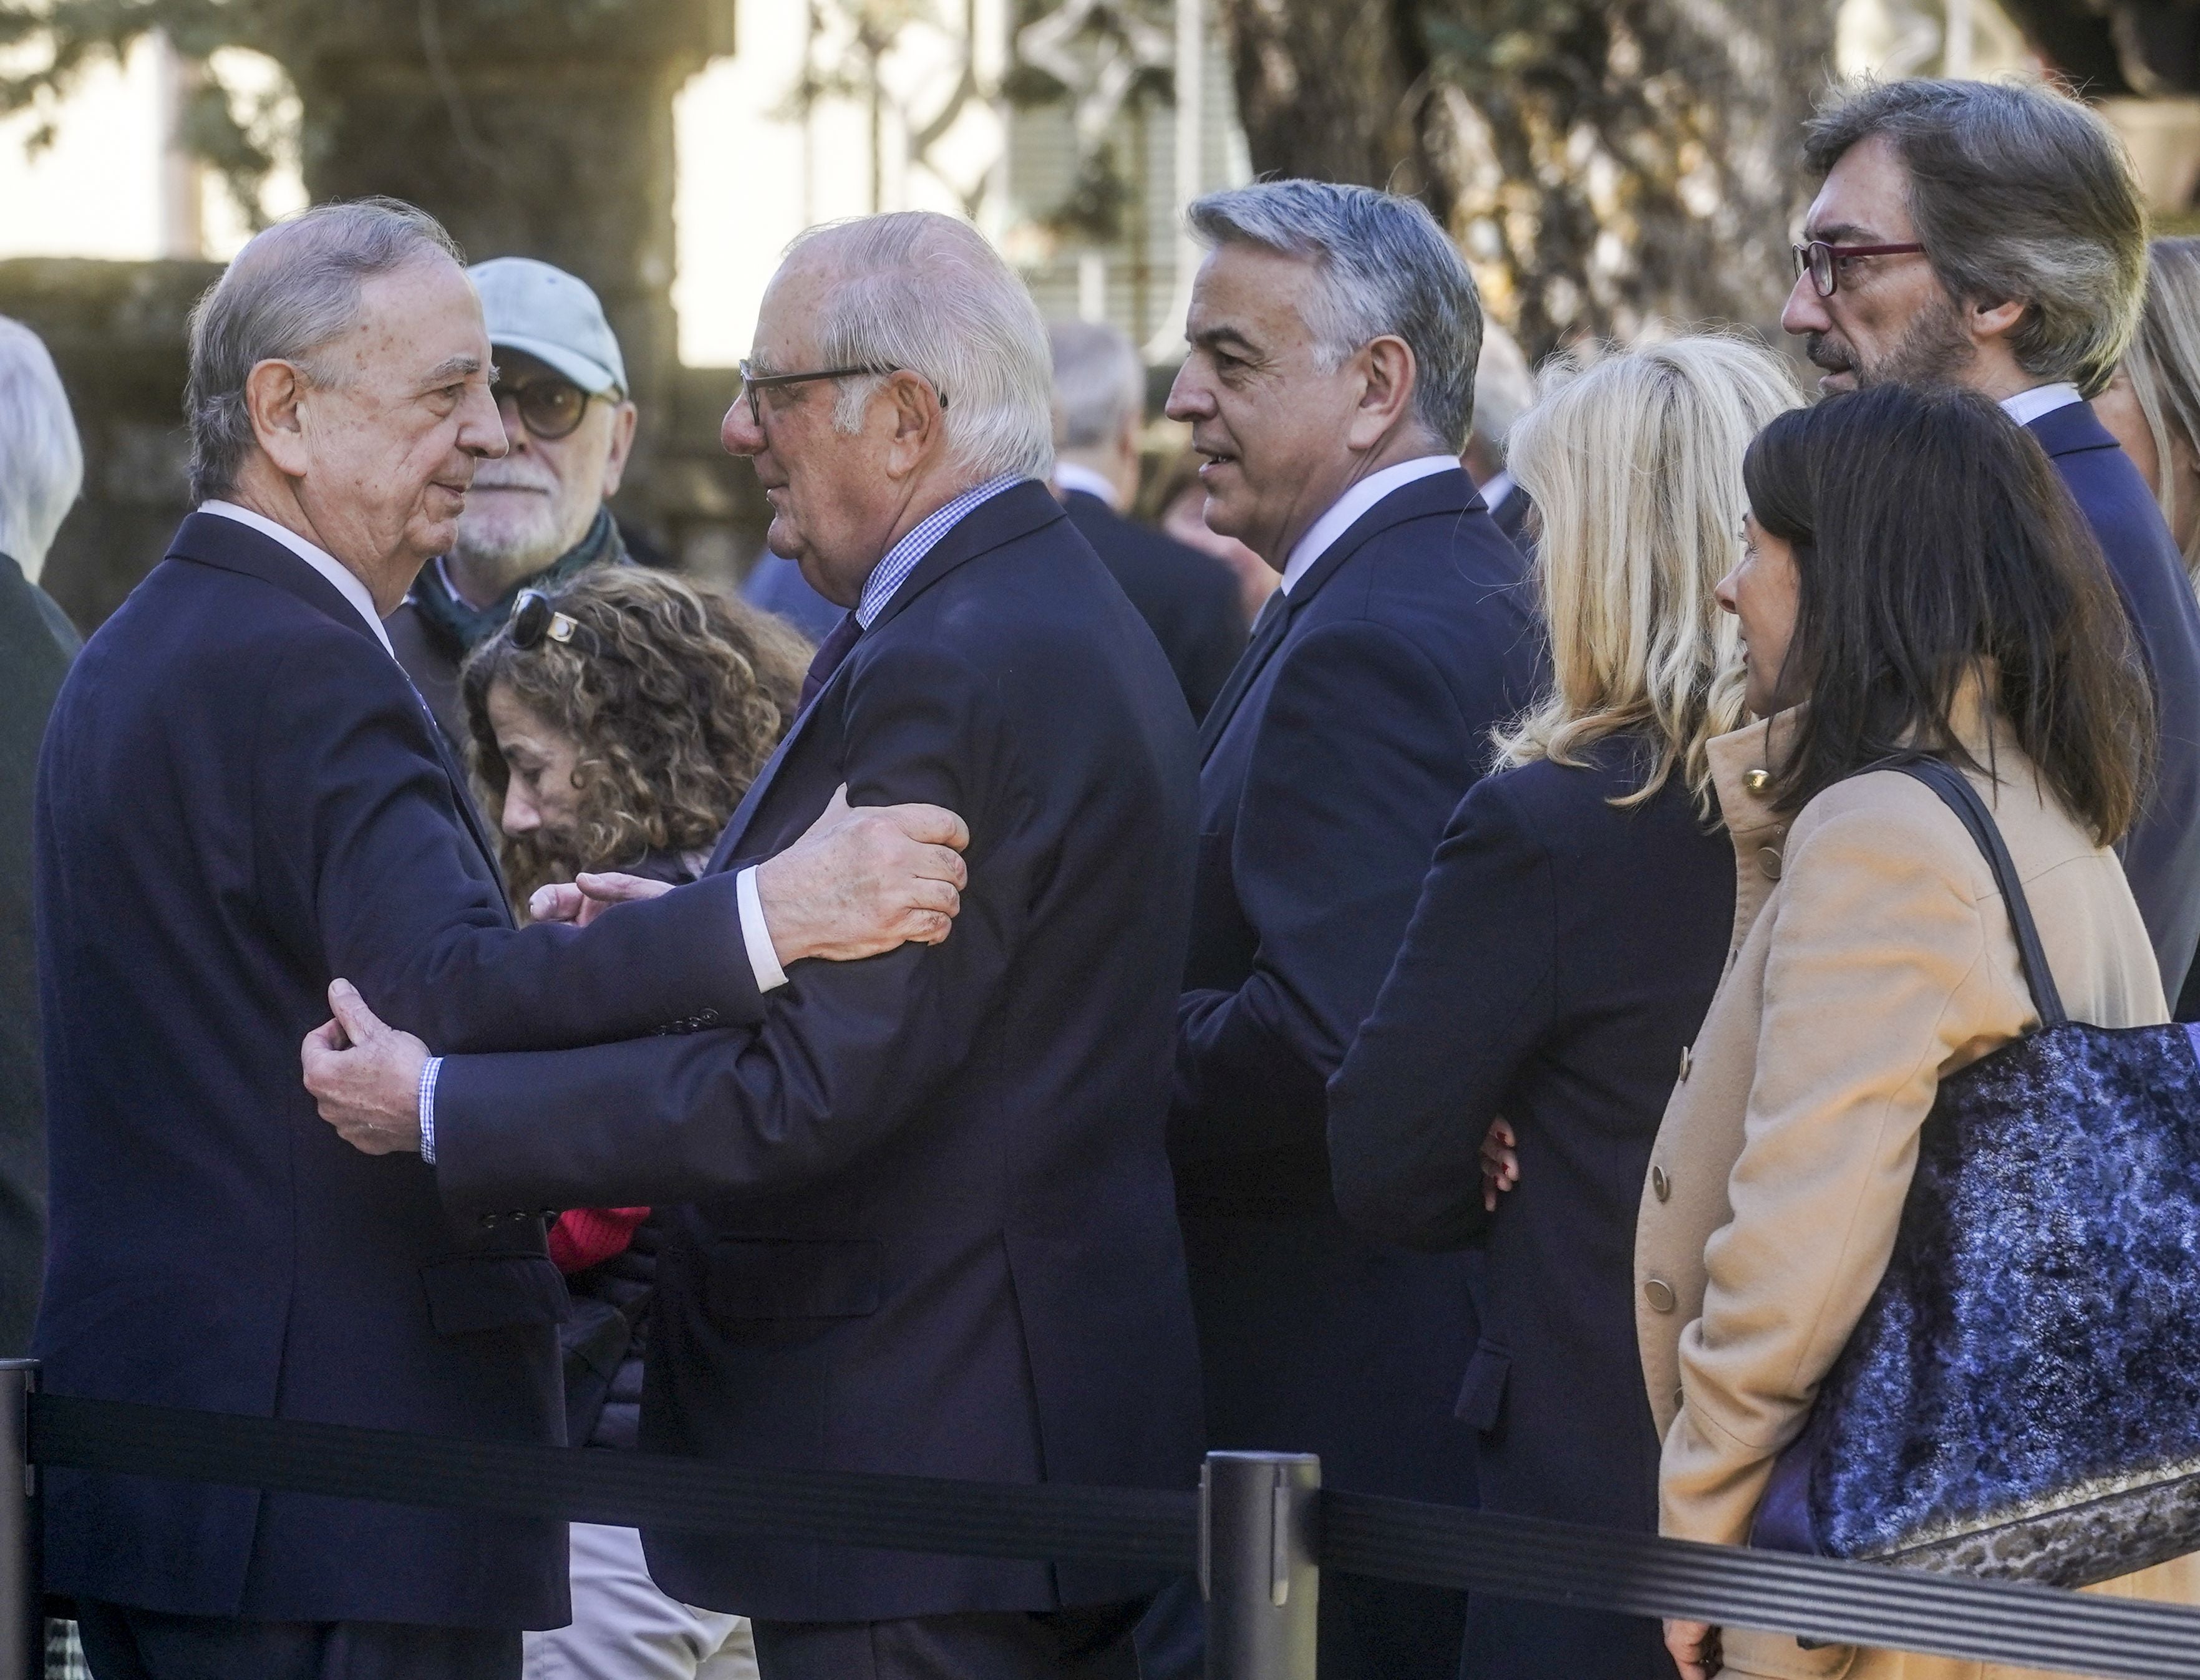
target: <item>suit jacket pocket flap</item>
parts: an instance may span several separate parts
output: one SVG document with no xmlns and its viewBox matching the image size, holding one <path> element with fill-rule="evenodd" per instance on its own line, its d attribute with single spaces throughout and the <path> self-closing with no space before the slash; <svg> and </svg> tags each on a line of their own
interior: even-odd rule
<svg viewBox="0 0 2200 1680">
<path fill-rule="evenodd" d="M 775 1240 L 728 1239 L 712 1245 L 707 1285 L 710 1311 L 723 1321 L 862 1317 L 876 1310 L 880 1300 L 881 1245 L 869 1240 Z"/>
<path fill-rule="evenodd" d="M 570 1303 L 563 1277 L 547 1257 L 535 1253 L 456 1257 L 431 1263 L 420 1269 L 436 1331 L 447 1335 L 476 1333 L 534 1324 L 553 1325 L 564 1321 Z"/>
<path fill-rule="evenodd" d="M 1455 1408 L 1457 1420 L 1480 1432 L 1495 1429 L 1501 1416 L 1512 1357 L 1508 1350 L 1484 1342 L 1479 1345 L 1467 1368 Z"/>
</svg>

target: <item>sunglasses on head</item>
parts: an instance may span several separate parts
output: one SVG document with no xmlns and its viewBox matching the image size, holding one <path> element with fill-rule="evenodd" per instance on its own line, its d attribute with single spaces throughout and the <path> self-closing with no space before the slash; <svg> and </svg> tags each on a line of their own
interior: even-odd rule
<svg viewBox="0 0 2200 1680">
<path fill-rule="evenodd" d="M 516 597 L 507 626 L 512 641 L 521 650 L 532 651 L 547 639 L 563 644 L 570 643 L 578 627 L 573 619 L 553 608 L 549 596 L 540 589 L 524 589 Z"/>
</svg>

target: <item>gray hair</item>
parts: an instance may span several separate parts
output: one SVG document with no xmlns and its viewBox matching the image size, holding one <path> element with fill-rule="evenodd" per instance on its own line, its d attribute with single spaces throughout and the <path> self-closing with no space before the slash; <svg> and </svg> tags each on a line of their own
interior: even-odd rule
<svg viewBox="0 0 2200 1680">
<path fill-rule="evenodd" d="M 1111 444 L 1126 421 L 1143 418 L 1145 397 L 1145 368 L 1126 335 L 1110 324 L 1083 321 L 1064 321 L 1048 324 L 1053 370 L 1053 406 L 1056 446 L 1061 448 L 1091 448 Z"/>
<path fill-rule="evenodd" d="M 84 455 L 68 400 L 47 347 L 32 330 L 13 319 L 0 317 L 0 551 L 16 560 L 27 577 L 36 581 L 59 526 L 81 490 Z"/>
<path fill-rule="evenodd" d="M 1378 336 L 1395 335 L 1411 349 L 1416 366 L 1413 412 L 1424 426 L 1456 453 L 1472 429 L 1475 371 L 1484 327 L 1476 283 L 1460 252 L 1425 207 L 1415 200 L 1363 187 L 1290 178 L 1215 192 L 1193 201 L 1186 214 L 1193 231 L 1210 245 L 1244 242 L 1314 263 L 1320 277 L 1304 324 L 1315 340 L 1318 365 L 1331 371 Z"/>
<path fill-rule="evenodd" d="M 357 323 L 364 282 L 432 255 L 463 261 L 456 244 L 433 216 L 399 200 L 374 197 L 319 205 L 262 231 L 249 242 L 191 312 L 185 411 L 191 439 L 191 493 L 195 502 L 228 494 L 255 440 L 244 395 L 254 367 L 270 359 L 299 364 L 316 382 L 326 383 L 311 365 L 313 354 Z"/>
<path fill-rule="evenodd" d="M 2043 380 L 2074 382 L 2087 398 L 2104 388 L 2137 326 L 2144 295 L 2146 214 L 2128 154 L 2105 121 L 2072 96 L 2045 85 L 1920 79 L 1863 85 L 1833 98 L 1805 127 L 1805 162 L 1822 178 L 1852 147 L 1872 137 L 1885 137 L 1907 169 L 1909 207 L 1918 240 L 1945 291 L 1957 301 L 2021 300 L 2029 306 L 2009 340 L 2020 366 Z"/>
<path fill-rule="evenodd" d="M 1044 327 L 1027 289 L 980 234 L 965 222 L 938 213 L 909 210 L 857 219 L 809 230 L 789 244 L 787 260 L 815 260 L 827 265 L 833 279 L 816 324 L 817 350 L 824 365 L 907 370 L 923 376 L 942 395 L 944 427 L 953 464 L 971 485 L 1008 475 L 1046 478 L 1053 467 L 1050 359 Z M 834 424 L 844 432 L 854 432 L 883 376 L 844 380 L 834 410 Z"/>
<path fill-rule="evenodd" d="M 1475 376 L 1473 416 L 1474 429 L 1501 458 L 1507 452 L 1512 429 L 1536 401 L 1536 381 L 1522 349 L 1511 334 L 1495 322 L 1486 322 Z"/>
</svg>

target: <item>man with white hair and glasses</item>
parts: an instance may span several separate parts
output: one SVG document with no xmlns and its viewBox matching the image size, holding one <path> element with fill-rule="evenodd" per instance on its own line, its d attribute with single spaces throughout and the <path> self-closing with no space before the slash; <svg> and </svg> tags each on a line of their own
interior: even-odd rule
<svg viewBox="0 0 2200 1680">
<path fill-rule="evenodd" d="M 627 563 L 628 550 L 606 503 L 620 487 L 638 422 L 619 346 L 594 292 L 574 275 L 532 259 L 506 256 L 475 265 L 467 271 L 480 300 L 498 377 L 493 392 L 506 435 L 506 452 L 477 469 L 451 550 L 421 569 L 405 601 L 386 622 L 398 658 L 454 744 L 469 738 L 457 677 L 466 654 L 505 623 L 523 589 L 551 589 L 591 565 Z"/>
<path fill-rule="evenodd" d="M 641 1429 L 642 1447 L 770 1469 L 894 1472 L 998 1482 L 1191 1488 L 1200 1462 L 1197 1353 L 1164 1136 L 1171 1035 L 1192 885 L 1194 731 L 1158 645 L 1044 484 L 1052 460 L 1047 338 L 1022 284 L 972 228 L 945 216 L 903 212 L 812 230 L 793 245 L 767 292 L 723 441 L 753 462 L 775 512 L 769 539 L 844 615 L 817 652 L 797 722 L 732 820 L 704 881 L 737 879 L 839 803 L 926 801 L 968 820 L 969 872 L 953 932 L 937 946 L 781 973 L 769 906 L 750 921 L 756 973 L 751 1004 L 711 1030 L 545 1054 L 450 1054 L 345 1007 L 346 1048 L 308 1047 L 307 1076 L 332 1125 L 365 1150 L 429 1152 L 446 1200 L 462 1209 L 633 1204 L 669 1209 Z M 1132 1630 L 1160 1578 L 1137 1569 L 854 1550 L 768 1537 L 643 1531 L 652 1577 L 682 1602 L 749 1614 L 764 1680 L 1135 1680 Z"/>
<path fill-rule="evenodd" d="M 512 927 L 494 857 L 457 763 L 393 655 L 381 621 L 424 561 L 448 550 L 477 464 L 505 452 L 479 301 L 445 232 L 412 206 L 376 200 L 319 207 L 254 237 L 192 313 L 188 396 L 195 501 L 163 561 L 91 639 L 61 688 L 40 760 L 36 845 L 51 1180 L 46 1290 L 32 1343 L 50 1390 L 66 1394 L 483 1440 L 564 1444 L 555 1326 L 566 1301 L 535 1199 L 455 1215 L 419 1158 L 367 1159 L 329 1132 L 300 1084 L 298 1056 L 336 977 L 357 977 L 395 1020 L 453 1047 L 560 1044 L 688 1030 L 754 1006 L 743 910 L 769 914 L 779 960 L 863 948 L 850 837 L 886 820 L 840 823 L 743 878 L 699 883 L 587 928 Z M 97 1680 L 518 1680 L 524 1630 L 568 1619 L 564 1524 L 56 1469 L 43 1476 L 45 1589 L 73 1600 Z M 922 914 L 945 926 L 952 851 L 910 844 L 908 873 L 939 890 Z M 874 925 L 879 951 L 905 936 Z"/>
<path fill-rule="evenodd" d="M 1389 973 L 1448 819 L 1490 760 L 1490 729 L 1525 706 L 1540 685 L 1542 649 L 1519 553 L 1497 528 L 1458 459 L 1471 424 L 1482 313 L 1472 279 L 1455 248 L 1418 202 L 1367 189 L 1291 179 L 1221 192 L 1194 202 L 1191 226 L 1211 247 L 1195 282 L 1184 364 L 1167 412 L 1191 426 L 1210 528 L 1241 539 L 1282 575 L 1247 652 L 1202 726 L 1199 872 L 1175 1058 L 1171 1145 L 1202 1349 L 1210 1447 L 1293 1448 L 1319 1452 L 1328 1485 L 1423 1500 L 1471 1502 L 1480 1395 L 1460 1394 L 1477 1345 L 1467 1256 L 1414 1254 L 1361 1238 L 1342 1222 L 1329 1184 L 1325 1088 Z M 1325 1680 L 1452 1680 L 1460 1659 L 1464 1596 L 1337 1574 L 1323 1582 L 1319 1658 Z"/>
</svg>

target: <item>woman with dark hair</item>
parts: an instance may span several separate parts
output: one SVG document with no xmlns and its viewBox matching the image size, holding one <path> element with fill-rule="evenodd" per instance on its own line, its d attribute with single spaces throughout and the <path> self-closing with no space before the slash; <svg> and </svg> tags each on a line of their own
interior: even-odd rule
<svg viewBox="0 0 2200 1680">
<path fill-rule="evenodd" d="M 1730 965 L 1680 1071 L 1655 1146 L 1637 1224 L 1635 1315 L 1649 1395 L 1661 1433 L 1660 1529 L 1687 1540 L 1747 1544 L 1777 1454 L 1801 1432 L 1814 1397 L 1887 1270 L 1928 1111 L 1940 1082 L 2039 1024 L 2008 915 L 1978 845 L 1931 790 L 1881 761 L 1919 750 L 1959 768 L 1992 811 L 2038 923 L 2048 964 L 2072 1018 L 2112 1028 L 2162 1023 L 2168 1013 L 2149 940 L 2114 851 L 2146 791 L 2156 726 L 2149 686 L 2104 563 L 2038 444 L 1981 395 L 1884 385 L 1775 419 L 1749 450 L 1746 552 L 1719 592 L 1742 629 L 1751 726 L 1710 744 L 1714 782 L 1741 872 Z M 1975 1680 L 2014 1671 L 1889 1651 L 1803 1648 L 1786 1636 L 1670 1622 L 1666 1642 L 1685 1680 L 1728 1674 L 1881 1680 Z M 2197 1583 L 2188 1558 L 2095 1590 L 2190 1600 Z"/>
<path fill-rule="evenodd" d="M 650 569 L 592 569 L 552 593 L 523 592 L 508 622 L 472 653 L 459 678 L 483 808 L 500 825 L 507 889 L 523 920 L 534 889 L 586 872 L 615 872 L 679 884 L 695 878 L 732 813 L 793 718 L 809 647 L 775 616 Z M 574 1524 L 571 1541 L 572 1625 L 526 1637 L 526 1680 L 751 1680 L 757 1670 L 745 1620 L 676 1603 L 650 1582 L 635 1530 Z M 569 1444 L 624 1450 L 635 1447 L 658 1239 L 649 1208 L 567 1210 L 550 1232 L 550 1256 L 566 1275 L 574 1310 L 563 1327 Z"/>
</svg>

